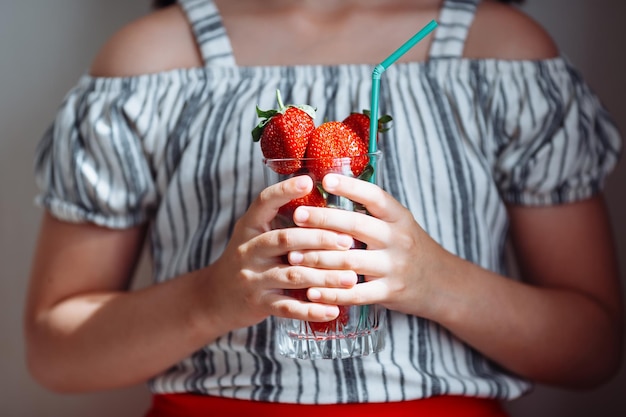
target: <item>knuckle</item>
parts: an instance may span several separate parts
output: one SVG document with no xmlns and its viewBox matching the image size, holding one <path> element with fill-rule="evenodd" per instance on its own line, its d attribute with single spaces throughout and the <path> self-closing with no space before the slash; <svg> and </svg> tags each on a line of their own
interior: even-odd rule
<svg viewBox="0 0 626 417">
<path fill-rule="evenodd" d="M 238 246 L 237 246 L 234 252 L 234 255 L 236 262 L 240 264 L 245 260 L 249 258 L 249 252 L 248 248 L 244 245 L 240 245 Z"/>
<path fill-rule="evenodd" d="M 362 222 L 360 221 L 358 216 L 354 217 L 351 217 L 351 220 L 347 222 L 346 223 L 348 234 L 354 235 L 358 232 L 363 228 Z"/>
<path fill-rule="evenodd" d="M 319 266 L 321 261 L 320 254 L 315 252 L 310 252 L 305 254 L 305 260 L 307 265 L 314 267 Z"/>
<path fill-rule="evenodd" d="M 289 303 L 281 303 L 275 306 L 275 307 L 277 314 L 278 315 L 284 317 L 289 317 L 294 316 L 297 312 L 297 310 L 295 304 Z"/>
<path fill-rule="evenodd" d="M 341 300 L 339 296 L 336 292 L 334 292 L 332 291 L 325 295 L 329 304 L 339 304 Z"/>
<path fill-rule="evenodd" d="M 243 300 L 246 306 L 257 306 L 259 303 L 259 298 L 257 294 L 253 292 L 249 292 L 243 295 Z"/>
<path fill-rule="evenodd" d="M 348 252 L 342 257 L 341 264 L 341 268 L 347 270 L 355 270 L 359 265 L 358 266 L 358 262 L 352 255 L 351 257 L 352 254 Z"/>
<path fill-rule="evenodd" d="M 286 248 L 290 248 L 292 244 L 293 240 L 293 239 L 290 232 L 286 229 L 283 229 L 278 232 L 277 237 L 278 243 L 280 247 Z"/>
<path fill-rule="evenodd" d="M 296 267 L 292 267 L 287 269 L 285 276 L 286 279 L 290 284 L 295 285 L 302 283 L 303 279 L 302 269 Z"/>
<path fill-rule="evenodd" d="M 407 251 L 415 248 L 419 244 L 412 235 L 401 233 L 397 233 L 399 234 L 394 235 L 395 244 L 402 250 Z"/>
<path fill-rule="evenodd" d="M 255 278 L 255 274 L 252 270 L 245 268 L 243 268 L 238 271 L 238 280 L 244 283 L 253 281 Z"/>
<path fill-rule="evenodd" d="M 328 210 L 310 210 L 311 219 L 310 217 L 311 223 L 313 223 L 322 226 L 329 224 L 329 215 L 327 211 Z"/>
<path fill-rule="evenodd" d="M 257 198 L 258 203 L 262 205 L 267 204 L 272 198 L 272 193 L 270 189 L 266 188 L 260 192 Z"/>
<path fill-rule="evenodd" d="M 324 316 L 320 311 L 320 309 L 312 305 L 307 307 L 307 316 L 312 318 L 315 319 L 322 319 L 325 317 Z"/>
<path fill-rule="evenodd" d="M 323 248 L 335 247 L 337 243 L 336 242 L 337 240 L 335 236 L 328 233 L 323 233 L 323 232 L 318 235 L 318 239 L 319 245 Z"/>
</svg>

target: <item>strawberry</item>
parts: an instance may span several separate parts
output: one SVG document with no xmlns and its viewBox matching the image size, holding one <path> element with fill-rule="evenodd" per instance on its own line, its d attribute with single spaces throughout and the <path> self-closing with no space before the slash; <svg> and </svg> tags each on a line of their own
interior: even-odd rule
<svg viewBox="0 0 626 417">
<path fill-rule="evenodd" d="M 285 290 L 285 294 L 298 300 L 303 301 L 307 301 L 308 299 L 306 295 L 307 289 L 305 288 L 303 289 L 299 289 Z"/>
<path fill-rule="evenodd" d="M 365 143 L 369 143 L 370 129 L 370 111 L 364 109 L 362 113 L 352 113 L 342 121 L 356 132 L 357 134 Z M 392 117 L 388 115 L 384 115 L 378 119 L 378 123 L 377 132 L 380 133 L 389 130 L 388 123 L 392 121 Z"/>
<path fill-rule="evenodd" d="M 309 136 L 315 127 L 314 123 L 315 109 L 307 105 L 284 105 L 279 90 L 276 90 L 278 109 L 264 111 L 257 108 L 257 116 L 263 120 L 252 131 L 253 141 L 260 141 L 261 149 L 264 157 L 269 159 L 302 158 L 306 150 Z M 290 174 L 296 172 L 301 166 L 299 161 L 285 161 L 284 163 L 278 164 L 274 167 L 275 171 L 281 174 Z"/>
<path fill-rule="evenodd" d="M 306 154 L 306 158 L 322 158 L 313 163 L 310 169 L 315 178 L 319 180 L 327 173 L 334 172 L 349 174 L 343 171 L 344 167 L 332 158 L 340 158 L 349 157 L 353 158 L 350 168 L 355 177 L 359 176 L 369 162 L 367 154 L 367 144 L 362 140 L 358 136 L 351 128 L 341 122 L 331 121 L 322 124 L 313 130 L 310 136 Z"/>
</svg>

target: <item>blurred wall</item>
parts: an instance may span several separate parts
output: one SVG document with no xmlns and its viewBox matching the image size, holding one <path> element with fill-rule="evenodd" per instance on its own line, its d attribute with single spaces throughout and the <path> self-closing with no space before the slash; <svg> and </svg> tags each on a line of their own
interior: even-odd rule
<svg viewBox="0 0 626 417">
<path fill-rule="evenodd" d="M 23 303 L 32 249 L 41 212 L 32 205 L 35 189 L 32 172 L 33 154 L 37 141 L 52 119 L 56 108 L 66 92 L 89 65 L 100 45 L 120 26 L 148 10 L 148 0 L 0 0 L 0 263 L 2 270 L 0 277 L 0 335 L 0 415 L 10 417 L 55 417 L 59 416 L 124 417 L 140 417 L 150 401 L 144 386 L 103 393 L 83 395 L 58 395 L 47 392 L 32 381 L 25 370 L 21 325 Z M 626 133 L 626 55 L 624 51 L 626 28 L 622 20 L 626 6 L 621 0 L 530 0 L 524 9 L 542 23 L 555 38 L 563 50 L 582 71 L 616 119 L 622 131 Z M 608 384 L 591 392 L 571 392 L 540 386 L 530 395 L 509 405 L 513 416 L 553 417 L 626 416 L 626 371 L 623 366 L 620 374 Z M 626 183 L 626 163 L 622 162 L 608 184 L 608 201 L 613 219 L 622 268 L 626 272 L 626 195 L 623 191 Z"/>
</svg>

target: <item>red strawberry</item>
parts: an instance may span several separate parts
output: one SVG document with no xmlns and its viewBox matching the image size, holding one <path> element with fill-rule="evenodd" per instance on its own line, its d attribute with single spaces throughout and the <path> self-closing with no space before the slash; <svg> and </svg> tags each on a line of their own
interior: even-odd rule
<svg viewBox="0 0 626 417">
<path fill-rule="evenodd" d="M 309 136 L 315 127 L 314 125 L 315 109 L 307 105 L 296 106 L 292 105 L 284 106 L 279 90 L 277 90 L 278 109 L 266 111 L 260 110 L 257 106 L 257 114 L 261 121 L 252 132 L 253 140 L 260 141 L 261 149 L 264 157 L 269 159 L 300 158 L 304 156 L 307 147 Z M 274 170 L 281 174 L 291 174 L 300 168 L 300 161 L 288 161 L 274 166 Z"/>
<path fill-rule="evenodd" d="M 357 133 L 358 136 L 367 143 L 369 143 L 370 129 L 370 111 L 364 109 L 362 113 L 352 113 L 342 121 Z M 385 125 L 392 121 L 392 117 L 388 115 L 384 115 L 378 119 L 377 133 L 386 132 L 389 128 Z"/>
<path fill-rule="evenodd" d="M 326 122 L 314 129 L 310 136 L 309 143 L 306 153 L 306 158 L 322 158 L 313 164 L 310 169 L 315 178 L 320 180 L 327 173 L 334 172 L 349 174 L 343 170 L 346 168 L 332 159 L 339 158 L 349 157 L 353 158 L 350 168 L 355 177 L 359 176 L 369 161 L 367 154 L 367 146 L 365 142 L 359 138 L 353 130 L 341 122 L 332 121 Z"/>
<path fill-rule="evenodd" d="M 303 301 L 307 301 L 308 299 L 306 295 L 307 289 L 293 289 L 291 290 L 285 290 L 285 294 L 298 300 Z"/>
</svg>

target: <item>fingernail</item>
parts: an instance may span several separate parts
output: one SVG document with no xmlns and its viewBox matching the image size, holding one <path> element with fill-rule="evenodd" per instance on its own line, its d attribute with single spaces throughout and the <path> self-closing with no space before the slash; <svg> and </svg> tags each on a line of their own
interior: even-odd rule
<svg viewBox="0 0 626 417">
<path fill-rule="evenodd" d="M 307 187 L 309 182 L 308 177 L 303 175 L 298 177 L 295 185 L 298 190 L 303 190 Z"/>
<path fill-rule="evenodd" d="M 321 293 L 319 290 L 313 289 L 309 289 L 307 293 L 307 298 L 312 301 L 315 300 L 317 300 L 321 298 Z"/>
<path fill-rule="evenodd" d="M 302 207 L 298 207 L 295 212 L 294 215 L 294 220 L 297 222 L 304 222 L 309 219 L 309 214 L 308 210 Z"/>
<path fill-rule="evenodd" d="M 343 286 L 351 286 L 355 284 L 356 282 L 355 275 L 353 272 L 349 271 L 344 271 L 346 272 L 342 272 L 339 278 L 340 284 Z"/>
<path fill-rule="evenodd" d="M 289 253 L 289 260 L 291 264 L 299 264 L 303 261 L 304 257 L 302 253 L 301 252 L 293 251 Z"/>
<path fill-rule="evenodd" d="M 326 175 L 324 179 L 324 186 L 326 189 L 330 189 L 335 188 L 338 184 L 338 179 L 336 175 Z"/>
<path fill-rule="evenodd" d="M 347 235 L 338 235 L 337 238 L 337 244 L 342 247 L 349 248 L 351 248 L 353 244 L 353 239 L 351 236 Z"/>
<path fill-rule="evenodd" d="M 332 307 L 328 306 L 330 307 L 326 307 L 325 312 L 327 317 L 336 317 L 337 315 L 337 311 L 336 307 Z"/>
</svg>

